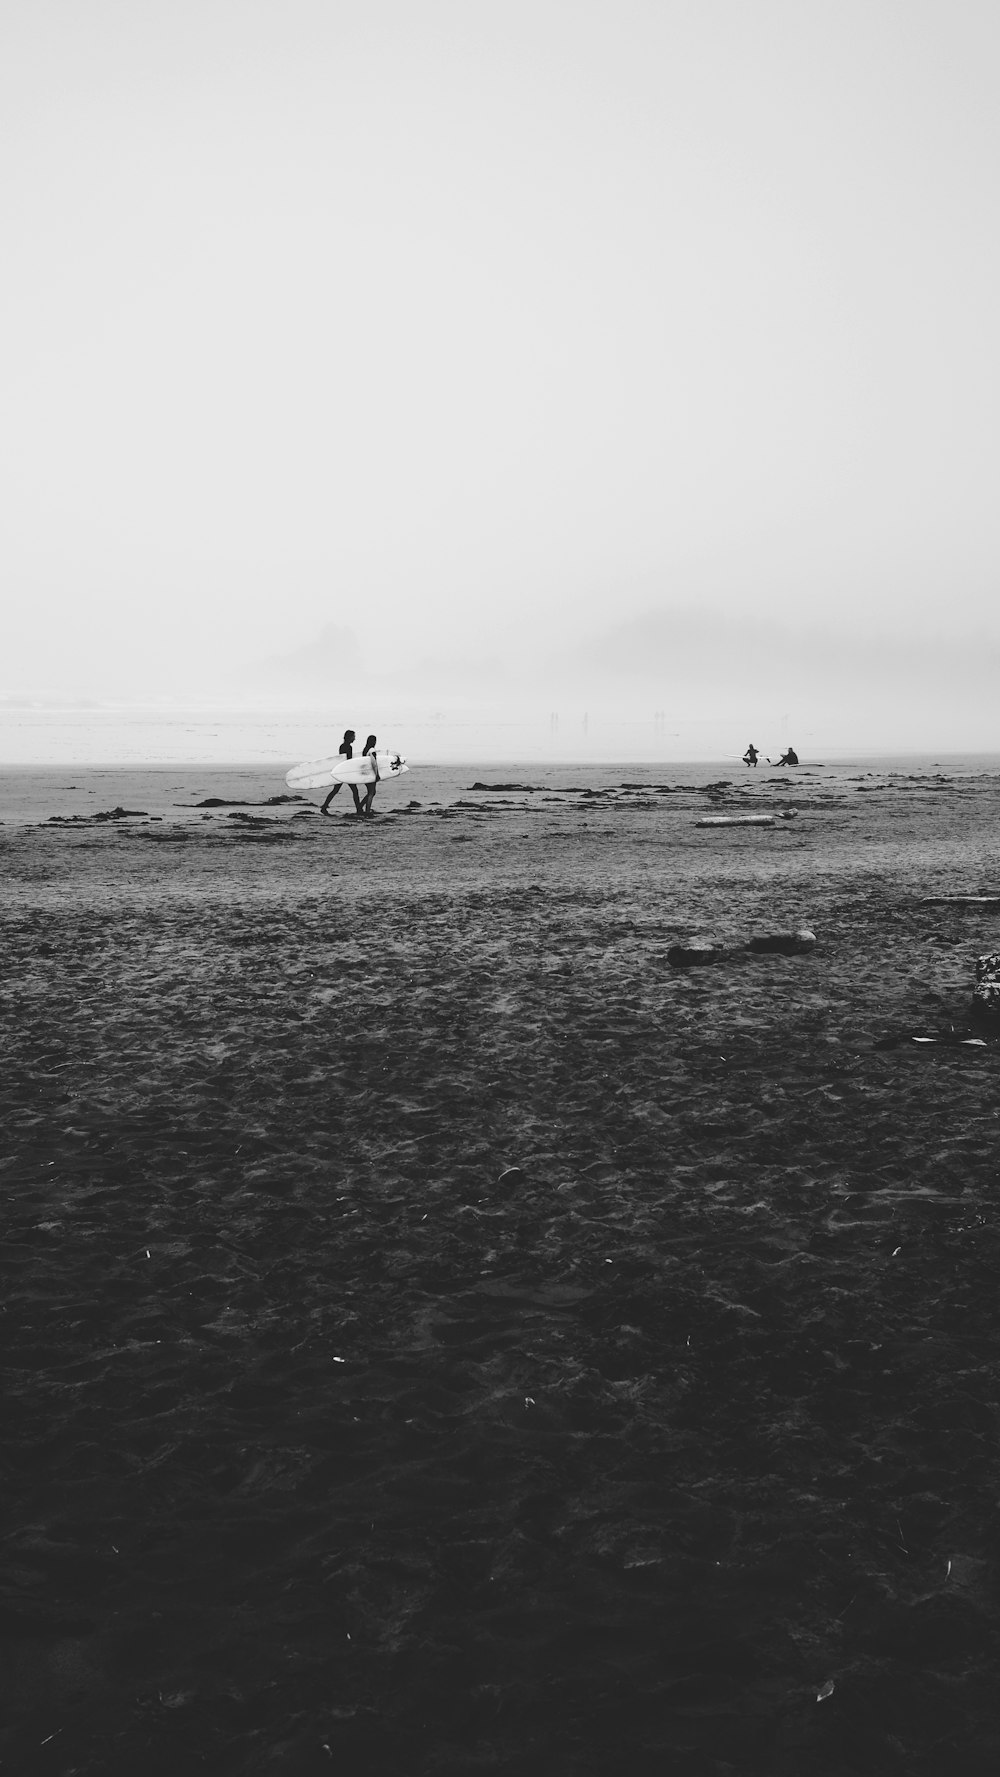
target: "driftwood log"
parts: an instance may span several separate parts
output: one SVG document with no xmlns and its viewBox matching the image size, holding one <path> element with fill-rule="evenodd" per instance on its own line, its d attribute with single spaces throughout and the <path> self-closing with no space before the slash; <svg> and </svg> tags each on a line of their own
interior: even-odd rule
<svg viewBox="0 0 1000 1777">
<path fill-rule="evenodd" d="M 922 899 L 921 905 L 943 905 L 981 907 L 1000 907 L 1000 894 L 982 894 L 980 895 L 956 895 L 929 897 Z"/>
<path fill-rule="evenodd" d="M 774 813 L 752 814 L 715 815 L 701 817 L 694 823 L 698 827 L 719 827 L 742 826 L 773 827 L 781 820 L 788 820 L 796 818 L 798 810 L 790 809 Z"/>
</svg>

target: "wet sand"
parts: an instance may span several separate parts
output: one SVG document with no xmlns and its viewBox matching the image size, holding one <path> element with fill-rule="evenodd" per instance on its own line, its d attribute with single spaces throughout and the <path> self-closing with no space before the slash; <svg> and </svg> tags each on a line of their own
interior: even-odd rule
<svg viewBox="0 0 1000 1777">
<path fill-rule="evenodd" d="M 973 958 L 1000 945 L 1000 908 L 941 899 L 1000 889 L 1000 777 L 939 772 L 677 783 L 666 767 L 632 788 L 465 792 L 430 810 L 414 773 L 367 825 L 294 806 L 173 810 L 70 824 L 20 821 L 3 828 L 4 1220 L 3 1769 L 34 1774 L 340 1773 L 347 1777 L 458 1777 L 465 1773 L 809 1777 L 993 1772 L 1000 1751 L 997 1466 L 999 1425 L 997 1039 L 971 1020 Z M 807 924 L 818 938 L 807 955 L 752 955 L 750 938 Z M 697 932 L 727 948 L 713 966 L 678 971 L 666 952 Z M 772 809 L 776 824 L 698 827 L 699 819 Z M 144 808 L 127 786 L 99 809 Z"/>
</svg>

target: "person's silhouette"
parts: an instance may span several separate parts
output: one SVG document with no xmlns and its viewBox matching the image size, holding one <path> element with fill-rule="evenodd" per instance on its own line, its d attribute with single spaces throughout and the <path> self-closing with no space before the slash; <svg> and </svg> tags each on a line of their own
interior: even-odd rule
<svg viewBox="0 0 1000 1777">
<path fill-rule="evenodd" d="M 338 750 L 338 756 L 343 756 L 349 760 L 353 757 L 353 743 L 356 738 L 355 731 L 349 729 L 344 732 L 343 740 Z M 333 786 L 321 806 L 321 814 L 326 815 L 329 809 L 329 804 L 343 786 L 338 780 Z M 349 784 L 354 802 L 356 814 L 360 815 L 361 809 L 359 794 L 356 785 Z"/>
<path fill-rule="evenodd" d="M 768 757 L 768 764 L 775 767 L 796 766 L 799 762 L 798 755 L 790 745 L 778 761 L 771 761 Z"/>
<path fill-rule="evenodd" d="M 753 743 L 750 743 L 743 757 L 743 762 L 748 766 L 756 767 L 759 759 L 759 753 Z"/>
</svg>

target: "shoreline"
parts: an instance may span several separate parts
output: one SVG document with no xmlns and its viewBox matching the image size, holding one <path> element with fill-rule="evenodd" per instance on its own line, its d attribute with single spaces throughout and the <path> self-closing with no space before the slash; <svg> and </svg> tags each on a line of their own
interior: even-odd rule
<svg viewBox="0 0 1000 1777">
<path fill-rule="evenodd" d="M 769 797 L 786 792 L 790 803 L 808 802 L 810 790 L 871 791 L 870 779 L 890 790 L 903 779 L 916 785 L 1000 778 L 1000 755 L 957 755 L 949 759 L 923 756 L 816 761 L 805 759 L 794 770 L 761 765 L 753 770 L 734 759 L 667 763 L 517 761 L 431 764 L 412 759 L 406 778 L 379 787 L 378 810 L 398 812 L 411 802 L 452 804 L 477 791 L 477 783 L 531 785 L 537 790 L 562 795 L 584 787 L 606 793 L 641 789 L 692 792 L 720 785 L 749 803 L 762 790 Z M 262 807 L 288 794 L 284 781 L 285 765 L 182 763 L 140 766 L 0 766 L 0 825 L 43 824 L 52 814 L 61 817 L 134 807 L 163 818 L 179 818 L 183 807 L 212 798 Z"/>
</svg>

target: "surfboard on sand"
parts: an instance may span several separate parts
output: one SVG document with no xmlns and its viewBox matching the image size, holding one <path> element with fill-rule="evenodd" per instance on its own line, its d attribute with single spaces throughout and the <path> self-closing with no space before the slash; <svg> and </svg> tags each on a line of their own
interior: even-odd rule
<svg viewBox="0 0 1000 1777">
<path fill-rule="evenodd" d="M 338 783 L 367 785 L 375 781 L 376 773 L 371 756 L 355 755 L 351 760 L 339 754 L 332 757 L 302 763 L 289 770 L 285 779 L 287 786 L 294 790 L 325 787 Z M 409 770 L 405 760 L 397 752 L 378 750 L 374 756 L 377 761 L 379 780 L 396 777 Z"/>
</svg>

